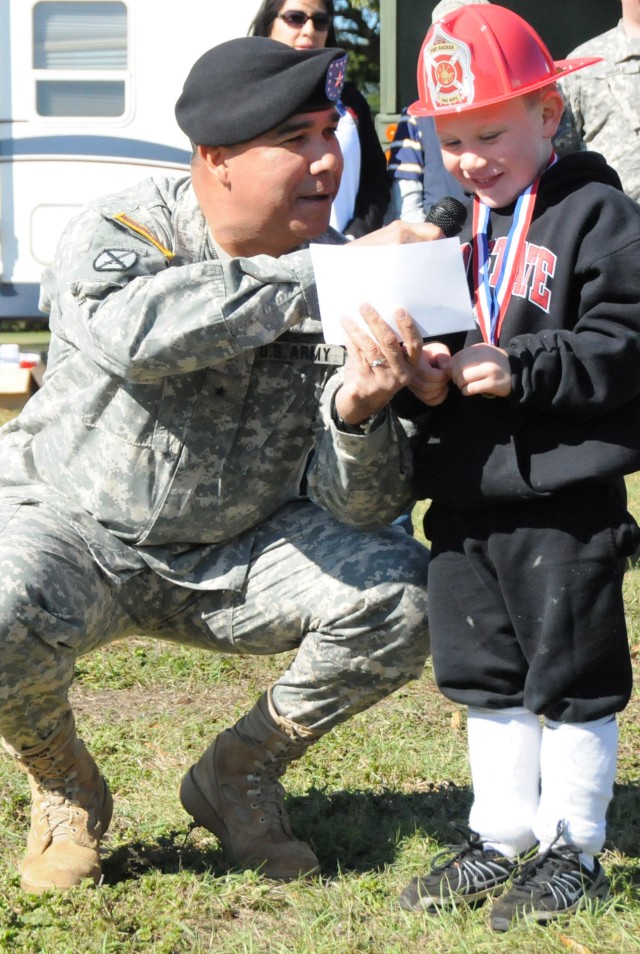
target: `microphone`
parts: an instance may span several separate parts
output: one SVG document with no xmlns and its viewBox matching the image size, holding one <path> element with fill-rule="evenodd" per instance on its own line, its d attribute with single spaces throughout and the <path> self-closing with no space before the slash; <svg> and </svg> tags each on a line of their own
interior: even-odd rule
<svg viewBox="0 0 640 954">
<path fill-rule="evenodd" d="M 467 210 L 463 203 L 451 196 L 445 196 L 431 206 L 427 215 L 426 221 L 439 227 L 446 237 L 454 237 L 460 232 L 467 218 Z"/>
</svg>

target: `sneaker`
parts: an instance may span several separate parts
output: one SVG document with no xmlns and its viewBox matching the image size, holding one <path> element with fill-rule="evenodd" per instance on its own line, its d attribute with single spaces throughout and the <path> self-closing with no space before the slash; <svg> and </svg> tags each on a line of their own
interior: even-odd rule
<svg viewBox="0 0 640 954">
<path fill-rule="evenodd" d="M 512 887 L 494 904 L 491 916 L 491 927 L 497 931 L 507 931 L 515 920 L 521 919 L 545 922 L 565 914 L 574 912 L 585 899 L 604 900 L 609 896 L 610 883 L 596 858 L 594 870 L 590 871 L 581 863 L 578 849 L 571 845 L 551 846 L 523 866 L 514 878 Z"/>
<path fill-rule="evenodd" d="M 478 833 L 470 832 L 466 844 L 448 846 L 433 858 L 430 874 L 414 878 L 401 893 L 399 903 L 403 909 L 412 911 L 433 910 L 461 901 L 474 902 L 499 892 L 517 867 L 516 862 L 501 855 L 498 851 L 484 847 Z"/>
</svg>

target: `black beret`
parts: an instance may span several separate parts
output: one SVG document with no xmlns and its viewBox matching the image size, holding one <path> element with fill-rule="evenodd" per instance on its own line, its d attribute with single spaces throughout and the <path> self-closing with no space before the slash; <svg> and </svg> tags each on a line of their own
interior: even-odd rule
<svg viewBox="0 0 640 954">
<path fill-rule="evenodd" d="M 218 45 L 204 53 L 192 67 L 176 105 L 175 112 L 178 124 L 193 143 L 207 145 L 231 145 L 255 138 L 276 126 L 295 113 L 329 108 L 339 98 L 344 80 L 347 56 L 343 50 L 335 48 L 308 50 L 297 50 L 270 38 L 252 36 L 233 39 Z"/>
</svg>

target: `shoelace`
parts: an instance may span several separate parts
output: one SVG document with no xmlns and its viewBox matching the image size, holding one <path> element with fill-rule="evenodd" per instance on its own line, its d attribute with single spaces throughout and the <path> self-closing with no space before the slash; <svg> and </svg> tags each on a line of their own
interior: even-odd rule
<svg viewBox="0 0 640 954">
<path fill-rule="evenodd" d="M 38 789 L 42 797 L 39 824 L 45 823 L 52 837 L 74 834 L 76 829 L 72 821 L 81 814 L 76 805 L 78 788 L 76 774 L 73 770 L 63 775 L 59 768 L 59 759 L 54 755 L 43 755 L 31 765 L 36 774 Z M 43 837 L 47 837 L 46 832 Z"/>
<path fill-rule="evenodd" d="M 62 773 L 59 766 L 63 761 L 63 752 L 45 752 L 34 758 L 30 758 L 27 763 L 30 773 L 37 779 L 39 787 L 48 790 L 63 793 L 68 787 L 69 779 L 75 777 L 73 772 Z M 20 755 L 16 753 L 16 758 L 20 761 Z"/>
<path fill-rule="evenodd" d="M 437 874 L 443 871 L 450 866 L 462 861 L 470 855 L 478 851 L 483 851 L 484 842 L 476 832 L 465 829 L 455 825 L 450 826 L 458 831 L 464 840 L 464 844 L 454 844 L 446 845 L 441 851 L 436 854 L 432 860 L 431 869 L 431 873 Z M 447 859 L 441 862 L 440 859 Z"/>
<path fill-rule="evenodd" d="M 59 766 L 63 762 L 62 753 L 44 753 L 30 761 L 30 770 L 37 781 L 37 786 L 42 798 L 40 806 L 41 812 L 39 824 L 45 823 L 52 838 L 76 833 L 77 829 L 73 821 L 82 815 L 77 802 L 78 789 L 77 774 L 73 768 L 63 773 Z M 46 831 L 42 837 L 47 838 Z"/>
<path fill-rule="evenodd" d="M 52 799 L 46 800 L 41 803 L 42 814 L 40 818 L 40 823 L 45 822 L 53 840 L 57 837 L 76 833 L 77 829 L 73 823 L 74 819 L 80 816 L 81 812 L 62 796 L 58 796 L 56 800 Z M 46 831 L 42 838 L 48 837 Z"/>
<path fill-rule="evenodd" d="M 514 885 L 521 885 L 542 870 L 548 864 L 553 874 L 554 867 L 558 872 L 569 860 L 579 865 L 579 852 L 575 846 L 568 844 L 556 846 L 566 827 L 566 820 L 560 820 L 557 826 L 555 838 L 544 852 L 537 854 L 529 860 L 525 861 L 517 871 L 513 879 Z"/>
<path fill-rule="evenodd" d="M 270 752 L 267 758 L 261 762 L 256 761 L 257 773 L 247 776 L 248 780 L 255 783 L 256 787 L 248 790 L 247 794 L 254 798 L 252 807 L 261 808 L 265 815 L 269 815 L 283 823 L 283 802 L 284 790 L 278 780 L 285 772 L 289 759 L 290 746 L 285 743 L 279 743 L 279 751 L 275 753 Z"/>
</svg>

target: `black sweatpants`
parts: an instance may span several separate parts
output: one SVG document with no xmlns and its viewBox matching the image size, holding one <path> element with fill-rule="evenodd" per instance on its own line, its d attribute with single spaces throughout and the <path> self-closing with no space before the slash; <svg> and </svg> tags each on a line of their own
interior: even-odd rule
<svg viewBox="0 0 640 954">
<path fill-rule="evenodd" d="M 623 709 L 630 697 L 632 677 L 622 592 L 625 559 L 635 551 L 639 535 L 638 526 L 626 510 L 618 485 L 579 485 L 552 497 L 469 512 L 432 503 L 425 520 L 425 531 L 432 544 L 428 592 L 429 621 L 435 674 L 440 690 L 451 700 L 469 706 L 497 709 L 521 706 L 560 722 L 588 722 Z"/>
</svg>

